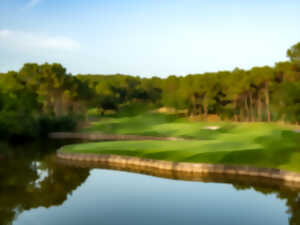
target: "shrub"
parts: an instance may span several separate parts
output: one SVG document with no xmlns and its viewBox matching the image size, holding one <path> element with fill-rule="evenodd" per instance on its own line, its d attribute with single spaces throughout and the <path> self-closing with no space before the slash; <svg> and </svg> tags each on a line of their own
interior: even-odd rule
<svg viewBox="0 0 300 225">
<path fill-rule="evenodd" d="M 10 112 L 1 112 L 0 115 L 0 138 L 6 138 L 8 139 L 16 137 L 29 138 L 33 138 L 38 136 L 38 124 L 36 120 L 33 117 L 24 115 L 16 112 Z"/>
<path fill-rule="evenodd" d="M 47 116 L 43 116 L 38 119 L 39 128 L 39 132 L 40 136 L 44 136 L 44 137 L 48 135 L 48 133 L 53 132 L 73 131 L 76 128 L 77 124 L 78 118 L 70 116 L 53 117 Z"/>
</svg>

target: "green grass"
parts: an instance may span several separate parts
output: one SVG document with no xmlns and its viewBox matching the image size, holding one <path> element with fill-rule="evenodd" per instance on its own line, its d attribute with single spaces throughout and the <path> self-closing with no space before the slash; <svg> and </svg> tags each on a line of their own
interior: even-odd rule
<svg viewBox="0 0 300 225">
<path fill-rule="evenodd" d="M 139 115 L 124 117 L 108 117 L 92 123 L 90 127 L 86 128 L 85 132 L 95 131 L 112 134 L 128 134 L 183 137 L 190 138 L 190 140 L 174 141 L 126 141 L 104 142 L 88 143 L 65 146 L 61 151 L 76 153 L 88 153 L 113 154 L 135 156 L 147 158 L 167 160 L 179 162 L 194 162 L 217 163 L 245 165 L 246 164 L 261 167 L 277 168 L 295 171 L 300 171 L 300 135 L 289 128 L 272 123 L 241 123 L 219 122 L 191 122 L 186 119 L 177 117 L 172 115 L 149 113 L 144 113 Z M 208 126 L 220 126 L 219 130 L 209 130 L 205 128 Z"/>
<path fill-rule="evenodd" d="M 100 118 L 99 120 L 91 122 L 89 127 L 82 129 L 81 132 L 100 132 L 110 134 L 127 134 L 146 135 L 150 136 L 177 137 L 181 137 L 198 139 L 202 139 L 213 138 L 214 135 L 221 133 L 234 128 L 234 125 L 230 123 L 219 122 L 217 123 L 198 123 L 190 122 L 186 119 L 173 115 L 154 113 L 143 113 L 138 115 L 132 116 L 128 116 L 120 117 L 119 115 L 107 117 Z M 222 126 L 222 129 L 216 131 L 212 131 L 207 129 L 203 129 L 204 127 L 213 125 Z"/>
</svg>

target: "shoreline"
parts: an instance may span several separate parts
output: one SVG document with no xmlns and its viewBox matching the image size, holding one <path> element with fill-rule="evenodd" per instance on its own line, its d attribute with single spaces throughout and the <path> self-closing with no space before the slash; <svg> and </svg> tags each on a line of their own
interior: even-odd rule
<svg viewBox="0 0 300 225">
<path fill-rule="evenodd" d="M 152 175 L 158 174 L 162 172 L 177 177 L 189 177 L 190 180 L 208 177 L 210 175 L 250 178 L 265 179 L 279 183 L 285 186 L 295 186 L 300 188 L 300 173 L 286 171 L 278 169 L 265 168 L 261 168 L 249 166 L 216 164 L 198 163 L 176 162 L 161 160 L 157 160 L 135 157 L 130 156 L 112 155 L 91 154 L 75 153 L 66 153 L 58 151 L 55 156 L 59 159 L 74 165 L 84 165 L 92 168 L 103 167 L 108 167 L 114 169 L 131 171 L 132 170 Z"/>
<path fill-rule="evenodd" d="M 164 170 L 143 168 L 134 166 L 123 165 L 108 163 L 91 162 L 83 161 L 77 161 L 61 159 L 57 158 L 56 161 L 59 165 L 66 167 L 72 167 L 88 169 L 100 169 L 111 170 L 119 172 L 124 172 L 133 173 L 141 175 L 145 175 L 159 178 L 190 182 L 218 183 L 223 184 L 239 185 L 247 187 L 260 188 L 267 188 L 279 190 L 294 191 L 300 191 L 300 183 L 296 183 L 279 180 L 275 180 L 270 178 L 266 178 L 258 177 L 237 175 L 221 174 L 209 174 L 205 173 L 201 174 L 196 174 Z"/>
</svg>

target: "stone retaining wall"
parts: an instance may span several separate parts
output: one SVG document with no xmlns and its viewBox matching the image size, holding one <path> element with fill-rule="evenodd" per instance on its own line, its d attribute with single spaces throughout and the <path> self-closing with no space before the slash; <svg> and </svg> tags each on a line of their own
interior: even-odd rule
<svg viewBox="0 0 300 225">
<path fill-rule="evenodd" d="M 259 168 L 248 166 L 225 165 L 219 164 L 190 163 L 178 162 L 174 162 L 141 158 L 128 156 L 110 155 L 88 154 L 69 153 L 65 153 L 58 151 L 57 154 L 57 158 L 76 162 L 90 162 L 94 164 L 99 164 L 114 165 L 120 168 L 127 168 L 129 167 L 138 169 L 139 168 L 145 172 L 162 171 L 168 171 L 171 173 L 178 174 L 182 173 L 187 174 L 192 177 L 198 177 L 205 176 L 210 174 L 221 175 L 228 175 L 232 177 L 236 176 L 251 177 L 262 178 L 277 181 L 291 185 L 293 184 L 300 187 L 300 173 L 290 172 L 285 171 L 277 169 Z"/>
<path fill-rule="evenodd" d="M 163 140 L 174 141 L 179 140 L 183 140 L 185 139 L 174 137 L 160 137 L 148 136 L 128 135 L 116 135 L 112 134 L 94 133 L 84 133 L 64 132 L 56 132 L 54 133 L 50 133 L 49 136 L 50 138 L 59 139 L 74 139 L 93 140 L 111 141 L 122 140 Z"/>
<path fill-rule="evenodd" d="M 82 161 L 63 159 L 57 158 L 57 163 L 61 166 L 65 166 L 72 167 L 93 169 L 96 168 L 114 170 L 142 174 L 169 179 L 177 180 L 194 181 L 207 182 L 222 183 L 226 183 L 234 185 L 239 185 L 245 187 L 254 187 L 269 188 L 273 190 L 292 191 L 300 192 L 300 183 L 290 182 L 276 179 L 259 177 L 238 175 L 226 174 L 202 173 L 194 174 L 196 173 L 188 173 L 176 171 L 156 169 L 151 169 L 151 168 L 135 166 L 131 165 L 117 164 L 105 162 L 98 162 Z"/>
</svg>

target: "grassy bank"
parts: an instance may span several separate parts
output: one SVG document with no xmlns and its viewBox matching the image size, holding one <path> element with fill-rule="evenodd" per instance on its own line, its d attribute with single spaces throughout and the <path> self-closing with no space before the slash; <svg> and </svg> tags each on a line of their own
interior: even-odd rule
<svg viewBox="0 0 300 225">
<path fill-rule="evenodd" d="M 160 136 L 185 137 L 189 140 L 177 141 L 122 141 L 108 142 L 88 143 L 76 145 L 65 146 L 61 151 L 76 153 L 88 153 L 111 154 L 125 155 L 156 159 L 185 162 L 197 162 L 248 165 L 263 167 L 277 168 L 294 171 L 300 171 L 300 134 L 296 133 L 292 128 L 272 123 L 241 123 L 219 122 L 191 122 L 184 118 L 180 118 L 172 115 L 149 113 L 144 113 L 139 115 L 124 117 L 107 117 L 91 123 L 89 127 L 82 130 L 85 132 L 100 132 L 114 134 L 130 134 Z"/>
</svg>

